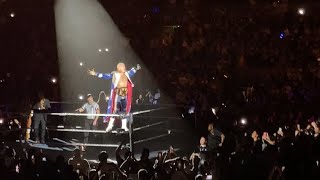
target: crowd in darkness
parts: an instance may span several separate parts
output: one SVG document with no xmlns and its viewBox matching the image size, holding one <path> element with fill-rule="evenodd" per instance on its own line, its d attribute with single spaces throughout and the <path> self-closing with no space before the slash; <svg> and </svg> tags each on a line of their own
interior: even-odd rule
<svg viewBox="0 0 320 180">
<path fill-rule="evenodd" d="M 122 142 L 115 151 L 117 164 L 108 161 L 108 154 L 103 151 L 98 155 L 99 163 L 95 164 L 87 161 L 79 149 L 74 150 L 74 156 L 67 161 L 62 156 L 58 156 L 55 161 L 48 160 L 43 152 L 35 149 L 24 150 L 17 154 L 15 150 L 1 143 L 0 164 L 0 171 L 3 179 L 88 179 L 92 180 L 105 179 L 179 179 L 183 180 L 194 179 L 266 179 L 270 180 L 289 179 L 318 179 L 320 176 L 320 146 L 319 131 L 320 122 L 309 119 L 308 123 L 298 122 L 292 127 L 285 125 L 280 127 L 275 131 L 254 127 L 242 133 L 229 133 L 225 135 L 217 129 L 213 123 L 208 125 L 208 136 L 200 138 L 198 146 L 195 146 L 192 154 L 188 156 L 180 156 L 171 145 L 167 151 L 163 152 L 159 152 L 157 157 L 152 159 L 149 158 L 150 153 L 148 148 L 144 148 L 138 161 L 129 150 L 122 149 Z M 275 123 L 272 117 L 269 121 L 270 124 Z"/>
<path fill-rule="evenodd" d="M 159 152 L 158 157 L 154 159 L 149 159 L 149 149 L 144 149 L 139 160 L 126 150 L 121 150 L 121 144 L 116 151 L 117 165 L 108 161 L 108 154 L 102 151 L 98 157 L 99 164 L 88 163 L 80 150 L 75 150 L 74 157 L 67 162 L 62 156 L 57 157 L 56 162 L 51 161 L 40 151 L 32 149 L 17 153 L 5 144 L 1 144 L 0 165 L 0 174 L 9 179 L 124 179 L 130 177 L 141 179 L 211 179 L 267 179 L 271 180 L 290 179 L 320 179 L 320 144 L 319 133 L 320 123 L 316 108 L 319 100 L 320 60 L 320 17 L 314 14 L 319 5 L 315 3 L 313 8 L 307 9 L 305 15 L 297 14 L 297 6 L 288 4 L 288 1 L 263 2 L 251 0 L 243 7 L 236 8 L 232 5 L 228 6 L 212 6 L 211 2 L 205 0 L 201 1 L 192 0 L 180 1 L 171 0 L 160 8 L 139 16 L 125 16 L 115 20 L 151 72 L 155 72 L 158 83 L 178 104 L 193 105 L 200 120 L 201 136 L 199 145 L 195 146 L 192 154 L 180 154 L 171 147 L 165 152 Z M 160 91 L 153 92 L 152 102 L 148 92 L 135 99 L 137 104 L 147 101 L 153 105 L 156 97 L 160 98 Z M 216 107 L 217 113 L 212 114 L 211 107 Z M 245 121 L 238 121 L 240 116 L 246 116 Z M 214 124 L 207 123 L 214 118 Z M 127 7 L 134 7 L 133 2 Z M 151 33 L 144 33 L 149 28 Z"/>
<path fill-rule="evenodd" d="M 138 53 L 143 50 L 140 55 L 157 79 L 162 88 L 174 99 L 177 104 L 193 105 L 198 112 L 198 119 L 204 119 L 206 125 L 212 107 L 228 108 L 234 115 L 245 114 L 258 117 L 263 121 L 274 112 L 282 116 L 288 117 L 290 113 L 303 112 L 308 115 L 317 112 L 315 108 L 319 98 L 319 90 L 320 26 L 320 22 L 318 17 L 311 15 L 319 6 L 316 2 L 313 10 L 310 5 L 305 15 L 297 14 L 298 4 L 286 1 L 264 2 L 258 2 L 254 5 L 240 3 L 236 5 L 216 4 L 212 5 L 207 1 L 200 2 L 196 1 L 189 1 L 180 7 L 177 0 L 161 7 L 159 13 L 150 13 L 138 17 L 136 30 L 129 37 L 130 43 Z M 142 29 L 150 29 L 151 34 L 137 33 Z M 124 19 L 131 25 L 133 16 Z M 118 26 L 128 27 L 124 22 Z M 159 28 L 159 24 L 166 26 Z"/>
<path fill-rule="evenodd" d="M 204 14 L 191 8 L 186 10 L 186 15 L 177 21 L 177 26 L 168 29 L 159 36 L 153 37 L 145 46 L 151 49 L 146 54 L 147 59 L 153 59 L 151 67 L 161 68 L 165 71 L 159 72 L 160 81 L 173 83 L 174 97 L 178 103 L 189 103 L 190 99 L 198 100 L 200 104 L 206 104 L 210 102 L 203 102 L 212 97 L 218 100 L 238 100 L 235 94 L 240 95 L 248 86 L 260 91 L 255 91 L 255 96 L 260 103 L 267 103 L 271 100 L 276 103 L 309 102 L 317 96 L 318 82 L 318 66 L 317 58 L 319 58 L 319 19 L 311 17 L 300 17 L 295 14 L 278 14 L 265 18 L 266 14 L 262 13 L 259 14 L 253 10 L 246 14 L 242 13 L 240 15 L 232 11 L 216 8 Z M 278 37 L 283 33 L 283 38 Z"/>
</svg>

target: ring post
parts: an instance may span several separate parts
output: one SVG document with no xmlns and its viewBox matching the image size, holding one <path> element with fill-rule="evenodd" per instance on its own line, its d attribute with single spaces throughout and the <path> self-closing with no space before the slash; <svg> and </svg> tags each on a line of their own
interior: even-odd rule
<svg viewBox="0 0 320 180">
<path fill-rule="evenodd" d="M 133 136 L 133 115 L 131 112 L 129 115 L 129 137 L 130 150 L 132 154 L 134 154 L 133 150 L 134 151 L 133 145 L 134 147 Z"/>
</svg>

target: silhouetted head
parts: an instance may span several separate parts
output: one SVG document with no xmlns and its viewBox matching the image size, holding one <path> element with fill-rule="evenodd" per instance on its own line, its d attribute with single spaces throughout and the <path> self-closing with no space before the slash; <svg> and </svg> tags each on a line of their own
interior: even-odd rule
<svg viewBox="0 0 320 180">
<path fill-rule="evenodd" d="M 142 150 L 141 159 L 149 159 L 149 152 L 150 154 L 149 149 L 145 148 Z"/>
<path fill-rule="evenodd" d="M 77 148 L 78 149 L 75 149 L 73 153 L 74 153 L 74 157 L 82 157 L 82 155 L 81 150 Z"/>
<path fill-rule="evenodd" d="M 100 153 L 98 156 L 99 161 L 102 162 L 107 162 L 108 158 L 108 156 L 107 152 L 103 151 L 101 152 Z"/>
</svg>

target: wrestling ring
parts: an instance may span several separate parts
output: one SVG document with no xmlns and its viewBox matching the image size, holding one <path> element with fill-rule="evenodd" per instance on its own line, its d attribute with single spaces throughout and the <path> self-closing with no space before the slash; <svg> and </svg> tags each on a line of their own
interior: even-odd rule
<svg viewBox="0 0 320 180">
<path fill-rule="evenodd" d="M 133 104 L 132 113 L 126 114 L 99 114 L 71 113 L 70 107 L 68 112 L 46 113 L 48 116 L 48 120 L 46 132 L 46 143 L 44 144 L 37 143 L 30 139 L 26 141 L 23 139 L 16 138 L 15 143 L 18 144 L 24 144 L 23 147 L 29 146 L 30 147 L 48 151 L 53 151 L 62 153 L 71 153 L 76 149 L 82 146 L 91 154 L 91 160 L 95 157 L 100 150 L 106 150 L 107 152 L 114 153 L 115 149 L 125 141 L 123 149 L 128 149 L 133 153 L 139 153 L 142 148 L 147 147 L 151 149 L 151 155 L 156 156 L 155 152 L 166 151 L 170 145 L 178 149 L 182 149 L 184 145 L 179 145 L 181 144 L 190 143 L 192 140 L 187 137 L 186 132 L 190 130 L 185 128 L 183 124 L 187 124 L 181 115 L 182 114 L 177 113 L 177 107 L 173 105 L 155 106 L 148 106 L 136 108 Z M 105 127 L 101 127 L 96 130 L 85 129 L 81 124 L 85 122 L 86 116 L 91 116 L 89 115 L 99 116 L 100 122 L 102 122 L 102 117 L 106 117 L 127 118 L 129 132 L 126 132 L 119 128 L 114 128 L 111 132 L 106 132 Z M 82 143 L 83 133 L 90 133 L 89 143 Z M 23 131 L 23 127 L 19 129 L 12 129 L 9 131 Z M 67 103 L 69 106 L 76 107 L 75 103 Z M 52 104 L 63 104 L 60 102 L 55 102 Z M 33 128 L 31 131 L 31 135 L 33 135 Z M 99 139 L 95 137 L 99 135 Z"/>
<path fill-rule="evenodd" d="M 133 126 L 134 116 L 137 115 L 148 113 L 155 111 L 159 111 L 165 108 L 155 108 L 157 109 L 152 109 L 134 112 L 132 113 L 120 115 L 118 114 L 98 114 L 76 113 L 48 113 L 48 115 L 53 116 L 60 116 L 64 117 L 68 116 L 83 117 L 89 116 L 110 117 L 127 118 L 128 120 L 128 125 L 129 131 L 125 132 L 120 129 L 114 130 L 110 132 L 106 132 L 105 130 L 100 130 L 76 129 L 69 129 L 62 127 L 64 126 L 59 126 L 55 129 L 51 128 L 52 129 L 48 129 L 49 131 L 64 132 L 84 133 L 86 132 L 95 134 L 99 133 L 100 134 L 112 133 L 113 134 L 125 134 L 127 133 L 129 137 L 129 142 L 128 146 L 129 146 L 131 152 L 134 152 L 134 144 L 135 144 L 165 136 L 170 134 L 171 133 L 160 135 L 162 136 L 155 137 L 151 137 L 147 139 L 141 140 L 134 142 L 133 135 L 135 131 L 138 131 L 147 128 L 160 125 L 166 122 L 163 121 L 159 122 L 145 125 L 140 127 L 134 128 Z M 75 146 L 96 147 L 112 147 L 116 148 L 120 145 L 118 144 L 99 144 L 79 143 L 72 142 L 67 144 Z M 56 138 L 54 140 L 60 141 Z"/>
</svg>

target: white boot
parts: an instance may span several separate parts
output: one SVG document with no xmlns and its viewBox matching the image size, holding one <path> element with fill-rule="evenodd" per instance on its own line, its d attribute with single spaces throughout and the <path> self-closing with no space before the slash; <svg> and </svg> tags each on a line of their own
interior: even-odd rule
<svg viewBox="0 0 320 180">
<path fill-rule="evenodd" d="M 112 130 L 115 119 L 116 118 L 110 118 L 106 131 L 106 132 L 110 132 Z"/>
<path fill-rule="evenodd" d="M 127 119 L 125 118 L 123 119 L 122 120 L 122 128 L 120 128 L 125 130 L 123 131 L 129 131 L 128 127 L 127 126 Z"/>
</svg>

